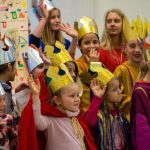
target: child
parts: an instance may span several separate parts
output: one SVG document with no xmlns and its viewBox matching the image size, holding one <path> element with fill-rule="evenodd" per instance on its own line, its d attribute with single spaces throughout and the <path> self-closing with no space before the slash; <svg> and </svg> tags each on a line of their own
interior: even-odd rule
<svg viewBox="0 0 150 150">
<path fill-rule="evenodd" d="M 128 22 L 128 20 L 127 19 L 125 23 L 124 21 L 124 28 L 128 28 L 128 36 L 126 31 L 126 33 L 125 33 L 127 41 L 125 45 L 126 52 L 125 50 L 125 52 L 127 57 L 127 61 L 126 61 L 122 64 L 118 66 L 114 72 L 114 73 L 120 80 L 123 86 L 123 98 L 121 102 L 120 108 L 122 111 L 126 116 L 129 121 L 130 119 L 130 108 L 131 104 L 130 102 L 133 88 L 135 83 L 137 79 L 137 77 L 140 71 L 141 66 L 144 61 L 144 52 L 143 48 L 142 43 L 139 39 L 139 37 L 143 36 L 144 34 L 141 32 L 141 35 L 140 35 L 136 33 L 140 33 L 138 30 L 140 28 L 134 27 L 136 26 L 132 24 L 132 28 L 130 30 L 130 25 Z"/>
<path fill-rule="evenodd" d="M 44 50 L 44 46 L 48 44 L 53 46 L 57 40 L 58 41 L 61 42 L 72 56 L 74 57 L 77 44 L 78 33 L 77 32 L 75 29 L 71 28 L 69 24 L 65 25 L 61 25 L 61 13 L 59 9 L 53 6 L 52 6 L 50 10 L 48 12 L 46 5 L 45 6 L 41 0 L 40 1 L 40 6 L 39 4 L 42 13 L 42 17 L 39 22 L 39 23 L 33 32 L 30 37 L 30 44 L 34 44 L 35 45 L 39 48 L 41 45 L 42 49 L 43 50 Z M 63 31 L 68 35 L 72 37 L 72 41 L 70 45 L 70 41 L 64 38 L 61 31 Z M 39 40 L 42 39 L 42 42 Z"/>
<path fill-rule="evenodd" d="M 12 90 L 11 83 L 8 81 L 14 81 L 17 70 L 16 67 L 16 61 L 15 50 L 14 46 L 12 42 L 8 37 L 4 36 L 1 40 L 0 38 L 0 81 L 6 93 L 5 100 L 6 105 L 5 108 L 5 113 L 8 114 L 12 114 L 14 111 L 14 103 L 12 99 L 12 95 L 11 90 Z"/>
<path fill-rule="evenodd" d="M 150 117 L 149 113 L 150 107 L 150 62 L 149 60 L 141 69 L 141 80 L 137 82 L 136 83 L 133 92 L 131 100 L 130 126 L 131 134 L 131 149 L 138 150 L 149 150 L 150 142 Z"/>
<path fill-rule="evenodd" d="M 4 113 L 5 107 L 5 101 L 4 96 L 5 98 L 5 92 L 0 82 L 0 149 L 3 150 L 11 149 L 12 150 L 16 150 L 17 144 L 17 132 L 13 127 L 13 118 L 10 114 L 6 114 Z"/>
<path fill-rule="evenodd" d="M 83 74 L 88 72 L 90 64 L 90 62 L 99 61 L 99 56 L 98 51 L 100 44 L 99 40 L 98 31 L 95 21 L 87 17 L 84 17 L 80 19 L 81 24 L 82 22 L 82 27 L 80 28 L 78 28 L 78 26 L 76 22 L 75 23 L 75 28 L 77 29 L 78 33 L 78 46 L 81 51 L 82 55 L 81 57 L 76 60 L 75 61 L 78 67 L 79 73 L 79 77 L 81 77 L 82 75 Z M 90 103 L 90 91 L 89 87 L 85 84 L 83 84 L 83 95 L 81 98 L 81 105 L 84 112 L 86 112 Z M 85 79 L 84 78 L 83 76 L 81 79 L 81 81 Z"/>
<path fill-rule="evenodd" d="M 102 67 L 100 67 L 98 79 L 101 81 L 96 80 L 92 80 L 90 86 L 94 96 L 90 105 L 88 111 L 86 115 L 86 120 L 90 127 L 94 129 L 95 133 L 95 140 L 97 144 L 97 148 L 100 150 L 125 150 L 127 147 L 128 122 L 124 115 L 120 112 L 116 105 L 116 103 L 120 102 L 122 97 L 120 87 L 119 79 L 115 77 L 109 71 Z M 106 83 L 107 87 L 103 85 L 105 85 Z"/>
<path fill-rule="evenodd" d="M 59 67 L 49 66 L 49 68 L 46 74 L 47 76 L 47 82 L 49 87 L 50 87 L 53 94 L 53 98 L 52 99 L 54 103 L 54 107 L 47 103 L 51 109 L 48 111 L 51 111 L 51 115 L 46 113 L 41 115 L 41 107 L 43 107 L 42 103 L 40 102 L 39 97 L 40 87 L 39 82 L 37 82 L 37 86 L 35 83 L 32 78 L 33 77 L 29 77 L 28 82 L 29 80 L 29 85 L 32 91 L 32 96 L 33 102 L 32 106 L 35 123 L 36 128 L 41 131 L 45 131 L 46 141 L 49 141 L 44 145 L 47 147 L 42 147 L 42 149 L 47 149 L 56 150 L 60 149 L 65 150 L 70 149 L 79 150 L 83 149 L 83 150 L 87 149 L 94 150 L 96 149 L 91 137 L 89 133 L 89 131 L 86 125 L 82 120 L 79 114 L 79 103 L 80 105 L 79 90 L 78 85 L 74 82 L 64 64 Z M 31 136 L 30 139 L 32 138 Z M 33 138 L 32 141 L 33 143 Z"/>
</svg>

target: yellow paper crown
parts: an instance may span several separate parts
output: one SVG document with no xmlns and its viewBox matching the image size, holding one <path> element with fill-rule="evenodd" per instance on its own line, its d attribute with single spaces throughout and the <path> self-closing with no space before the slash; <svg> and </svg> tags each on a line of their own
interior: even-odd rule
<svg viewBox="0 0 150 150">
<path fill-rule="evenodd" d="M 140 39 L 138 40 L 143 40 L 147 35 L 147 20 L 145 19 L 143 23 L 141 19 L 139 16 L 135 19 L 137 20 L 132 20 L 131 25 L 130 24 L 126 16 L 125 19 L 123 21 L 123 31 L 125 36 L 127 40 L 128 41 L 135 40 Z"/>
<path fill-rule="evenodd" d="M 92 62 L 90 66 L 90 70 L 94 72 L 97 72 L 98 74 L 97 79 L 100 80 L 101 83 L 105 85 L 113 78 L 114 78 L 114 74 L 111 73 L 108 69 L 104 68 L 100 62 Z"/>
<path fill-rule="evenodd" d="M 84 17 L 80 19 L 80 24 L 81 22 L 82 26 L 81 28 L 78 27 L 78 23 L 76 20 L 74 23 L 74 27 L 78 32 L 78 36 L 80 40 L 85 34 L 89 33 L 93 33 L 98 34 L 98 28 L 96 23 L 95 20 L 93 20 L 89 18 L 84 16 Z"/>
<path fill-rule="evenodd" d="M 74 82 L 67 68 L 64 64 L 61 64 L 60 67 L 53 66 L 49 66 L 49 67 L 46 74 L 46 81 L 49 88 L 51 89 L 52 93 L 55 93 L 60 89 L 72 83 L 74 83 Z"/>
<path fill-rule="evenodd" d="M 58 66 L 62 63 L 64 63 L 72 60 L 71 56 L 70 55 L 65 48 L 63 44 L 58 41 L 56 41 L 54 46 L 47 45 L 45 46 L 45 50 L 47 57 L 51 60 L 52 64 L 53 65 Z"/>
</svg>

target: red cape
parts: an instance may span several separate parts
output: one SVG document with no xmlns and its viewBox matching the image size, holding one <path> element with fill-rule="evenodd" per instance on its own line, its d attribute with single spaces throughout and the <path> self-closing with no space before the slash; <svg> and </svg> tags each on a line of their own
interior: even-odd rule
<svg viewBox="0 0 150 150">
<path fill-rule="evenodd" d="M 32 99 L 30 95 L 30 99 L 28 103 L 24 109 L 21 116 L 18 127 L 18 132 L 19 136 L 18 143 L 18 150 L 41 150 L 45 149 L 46 144 L 46 140 L 44 134 L 44 132 L 36 132 L 35 124 L 34 121 L 34 117 L 32 107 Z M 66 117 L 66 115 L 61 112 L 46 102 L 50 99 L 50 94 L 47 88 L 45 81 L 43 77 L 40 77 L 41 89 L 40 95 L 41 105 L 41 111 L 42 115 L 58 117 Z M 96 150 L 96 148 L 89 130 L 87 125 L 85 123 L 82 116 L 81 115 L 77 115 L 79 116 L 77 117 L 84 131 L 85 135 L 86 142 L 89 148 L 89 150 Z"/>
</svg>

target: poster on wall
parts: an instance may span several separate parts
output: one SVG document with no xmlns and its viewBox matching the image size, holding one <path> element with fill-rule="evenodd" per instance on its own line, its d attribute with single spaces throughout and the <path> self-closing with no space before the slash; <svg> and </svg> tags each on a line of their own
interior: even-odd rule
<svg viewBox="0 0 150 150">
<path fill-rule="evenodd" d="M 23 81 L 24 81 L 27 74 L 23 60 L 22 56 L 22 52 L 26 52 L 28 47 L 28 14 L 27 10 L 28 10 L 27 0 L 0 0 L 0 27 L 1 37 L 3 37 L 5 35 L 11 38 L 15 45 L 17 56 L 17 74 L 15 80 L 15 82 L 13 82 L 13 86 L 16 86 Z"/>
</svg>

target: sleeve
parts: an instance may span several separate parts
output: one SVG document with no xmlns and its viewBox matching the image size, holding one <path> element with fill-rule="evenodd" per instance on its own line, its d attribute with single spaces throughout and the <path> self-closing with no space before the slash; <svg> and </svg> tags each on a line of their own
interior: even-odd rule
<svg viewBox="0 0 150 150">
<path fill-rule="evenodd" d="M 40 38 L 37 37 L 32 34 L 30 34 L 29 39 L 29 44 L 33 44 L 34 45 L 38 48 L 40 47 Z"/>
<path fill-rule="evenodd" d="M 48 127 L 49 121 L 48 117 L 42 116 L 41 113 L 41 109 L 40 100 L 38 100 L 32 104 L 33 111 L 34 115 L 34 118 L 36 129 L 40 131 L 43 131 Z"/>
<path fill-rule="evenodd" d="M 68 50 L 70 46 L 71 43 L 70 42 L 68 39 L 65 39 L 65 49 Z"/>
<path fill-rule="evenodd" d="M 91 105 L 90 105 L 88 110 L 85 116 L 85 119 L 88 125 L 92 127 L 96 124 L 97 120 L 97 115 L 99 108 L 103 101 L 101 98 L 94 96 L 92 100 Z"/>
<path fill-rule="evenodd" d="M 149 114 L 149 110 L 150 106 L 148 100 L 148 98 L 142 90 L 138 90 L 133 96 L 132 98 L 131 115 L 131 143 L 132 149 L 145 150 L 149 150 L 150 144 L 150 126 L 149 124 L 150 118 L 148 119 Z"/>
</svg>

